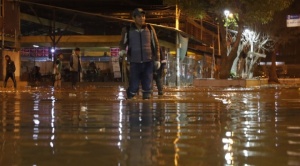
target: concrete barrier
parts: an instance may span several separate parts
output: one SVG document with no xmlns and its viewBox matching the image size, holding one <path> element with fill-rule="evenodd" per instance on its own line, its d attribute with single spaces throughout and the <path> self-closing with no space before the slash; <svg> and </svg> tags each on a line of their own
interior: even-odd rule
<svg viewBox="0 0 300 166">
<path fill-rule="evenodd" d="M 259 86 L 263 85 L 268 84 L 268 80 L 266 79 L 194 79 L 193 85 L 196 87 L 244 87 Z"/>
</svg>

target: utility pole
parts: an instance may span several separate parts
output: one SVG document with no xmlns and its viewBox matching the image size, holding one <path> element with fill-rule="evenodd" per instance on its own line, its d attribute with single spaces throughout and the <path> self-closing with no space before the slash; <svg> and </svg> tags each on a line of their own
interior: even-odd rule
<svg viewBox="0 0 300 166">
<path fill-rule="evenodd" d="M 180 46 L 181 48 L 179 38 L 179 32 L 177 32 L 176 35 L 176 65 L 177 63 L 176 68 L 176 86 L 179 87 L 180 87 Z M 178 7 L 178 4 L 176 4 L 176 19 L 175 26 L 176 30 L 179 30 L 179 23 L 180 11 Z"/>
</svg>

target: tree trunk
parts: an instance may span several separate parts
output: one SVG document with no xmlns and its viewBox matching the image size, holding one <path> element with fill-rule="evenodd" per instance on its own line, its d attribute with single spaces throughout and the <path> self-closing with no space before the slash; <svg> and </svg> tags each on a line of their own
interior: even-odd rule
<svg viewBox="0 0 300 166">
<path fill-rule="evenodd" d="M 236 38 L 232 46 L 232 48 L 228 56 L 227 55 L 227 44 L 226 40 L 224 40 L 221 42 L 222 48 L 221 52 L 222 56 L 220 69 L 220 79 L 228 79 L 230 76 L 231 69 L 234 61 L 237 56 L 237 52 L 240 42 L 243 29 L 242 23 L 240 26 L 239 24 L 238 33 L 236 34 Z M 223 39 L 227 37 L 223 34 L 225 33 L 221 33 L 221 35 Z"/>
<path fill-rule="evenodd" d="M 272 62 L 269 74 L 269 77 L 268 82 L 271 83 L 275 83 L 279 84 L 280 83 L 277 76 L 276 69 L 276 50 L 278 49 L 275 49 L 272 54 L 271 56 L 271 60 Z"/>
</svg>

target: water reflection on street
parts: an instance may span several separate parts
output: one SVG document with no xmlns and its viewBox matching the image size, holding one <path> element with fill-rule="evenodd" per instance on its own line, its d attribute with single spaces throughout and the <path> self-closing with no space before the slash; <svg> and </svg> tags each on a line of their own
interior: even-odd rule
<svg viewBox="0 0 300 166">
<path fill-rule="evenodd" d="M 30 88 L 18 90 L 0 89 L 0 165 L 29 165 L 33 166 L 46 165 L 116 165 L 121 166 L 172 165 L 176 166 L 221 165 L 300 165 L 300 87 L 269 86 L 257 88 L 205 88 L 201 89 L 193 88 L 167 89 L 165 96 L 159 98 L 155 92 L 152 100 L 142 100 L 140 95 L 136 100 L 124 100 L 124 88 L 120 86 L 100 86 L 73 91 L 66 89 L 58 91 L 51 88 Z"/>
</svg>

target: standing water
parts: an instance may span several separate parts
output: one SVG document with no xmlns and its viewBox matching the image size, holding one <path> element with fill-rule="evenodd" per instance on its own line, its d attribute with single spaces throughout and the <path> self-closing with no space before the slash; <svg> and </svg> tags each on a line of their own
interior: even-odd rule
<svg viewBox="0 0 300 166">
<path fill-rule="evenodd" d="M 167 89 L 164 97 L 158 97 L 156 92 L 151 100 L 142 100 L 140 95 L 136 100 L 124 100 L 124 88 L 117 86 L 104 86 L 90 89 L 79 89 L 75 91 L 66 89 L 58 91 L 48 88 L 42 88 L 12 91 L 8 89 L 1 89 L 0 96 L 0 166 L 21 165 L 37 166 L 52 165 L 61 166 L 72 165 L 136 166 L 157 165 L 177 166 L 246 165 L 279 165 L 300 165 L 300 89 L 293 87 L 266 87 L 247 89 L 243 88 L 203 89 L 192 88 L 174 89 Z"/>
</svg>

